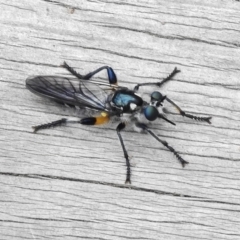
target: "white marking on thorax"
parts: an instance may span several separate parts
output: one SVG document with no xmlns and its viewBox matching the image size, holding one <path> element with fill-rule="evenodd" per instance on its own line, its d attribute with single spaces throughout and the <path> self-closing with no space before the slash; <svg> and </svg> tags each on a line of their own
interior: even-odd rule
<svg viewBox="0 0 240 240">
<path fill-rule="evenodd" d="M 137 107 L 138 106 L 134 103 L 130 103 L 130 108 L 133 112 Z"/>
</svg>

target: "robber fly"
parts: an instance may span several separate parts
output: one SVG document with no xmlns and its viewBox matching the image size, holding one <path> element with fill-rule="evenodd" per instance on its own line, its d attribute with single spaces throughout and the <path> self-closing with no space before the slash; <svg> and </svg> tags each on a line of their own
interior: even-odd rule
<svg viewBox="0 0 240 240">
<path fill-rule="evenodd" d="M 50 123 L 38 125 L 33 127 L 35 133 L 40 130 L 64 125 L 74 123 L 78 123 L 84 125 L 94 125 L 105 124 L 111 119 L 116 118 L 119 123 L 116 129 L 126 161 L 127 170 L 125 183 L 131 183 L 131 168 L 128 154 L 121 135 L 121 131 L 125 128 L 127 124 L 131 124 L 141 132 L 147 132 L 172 152 L 182 165 L 184 167 L 188 162 L 183 159 L 174 148 L 169 145 L 166 141 L 161 139 L 149 128 L 147 124 L 160 118 L 174 125 L 176 124 L 166 118 L 164 114 L 159 111 L 164 101 L 170 103 L 177 111 L 182 116 L 196 120 L 206 122 L 210 124 L 211 117 L 199 117 L 186 113 L 175 103 L 166 96 L 163 96 L 158 90 L 151 93 L 149 103 L 137 94 L 140 87 L 152 85 L 160 87 L 181 71 L 175 68 L 170 75 L 159 82 L 150 82 L 138 84 L 131 90 L 125 87 L 118 86 L 116 74 L 111 67 L 105 66 L 101 67 L 96 70 L 85 75 L 79 74 L 64 61 L 63 67 L 67 69 L 75 78 L 60 77 L 58 76 L 41 76 L 29 77 L 26 81 L 26 87 L 32 92 L 42 97 L 48 98 L 65 105 L 91 110 L 94 114 L 90 116 L 75 120 L 68 118 L 64 118 Z M 90 79 L 102 70 L 107 70 L 109 84 L 99 81 L 94 81 Z M 165 113 L 169 113 L 165 109 Z"/>
</svg>

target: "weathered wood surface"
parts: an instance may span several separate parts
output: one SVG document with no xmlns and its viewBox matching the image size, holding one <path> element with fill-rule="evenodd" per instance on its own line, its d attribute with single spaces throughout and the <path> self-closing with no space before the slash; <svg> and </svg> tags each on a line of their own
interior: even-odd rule
<svg viewBox="0 0 240 240">
<path fill-rule="evenodd" d="M 0 159 L 0 233 L 0 239 L 179 239 L 240 239 L 240 122 L 240 86 L 239 82 L 240 70 L 240 2 L 231 0 L 217 1 L 200 0 L 140 1 L 86 1 L 68 0 L 54 1 L 0 0 L 0 39 L 1 97 L 0 138 L 1 142 Z M 67 75 L 66 71 L 58 66 L 65 60 L 80 72 L 86 73 L 106 64 L 111 65 L 116 71 L 120 83 L 130 87 L 137 83 L 149 81 L 156 81 L 164 77 L 176 66 L 183 71 L 161 90 L 191 113 L 213 116 L 212 125 L 196 122 L 176 116 L 171 116 L 171 120 L 176 121 L 177 126 L 172 126 L 165 122 L 160 121 L 152 126 L 155 132 L 175 147 L 190 164 L 184 170 L 171 153 L 148 135 L 141 135 L 132 131 L 123 132 L 123 137 L 132 162 L 132 186 L 124 185 L 126 169 L 123 154 L 115 130 L 115 125 L 98 128 L 75 126 L 54 129 L 33 134 L 31 126 L 59 119 L 69 113 L 50 102 L 36 96 L 25 89 L 25 79 L 30 75 Z"/>
</svg>

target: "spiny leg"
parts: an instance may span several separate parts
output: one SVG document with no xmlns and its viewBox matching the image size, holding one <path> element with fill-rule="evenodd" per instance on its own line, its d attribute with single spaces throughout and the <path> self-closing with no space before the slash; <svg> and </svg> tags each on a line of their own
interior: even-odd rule
<svg viewBox="0 0 240 240">
<path fill-rule="evenodd" d="M 100 116 L 94 117 L 88 117 L 77 120 L 63 118 L 59 120 L 48 123 L 35 126 L 33 126 L 34 132 L 35 133 L 39 131 L 40 130 L 52 128 L 62 126 L 68 125 L 66 124 L 71 123 L 78 123 L 84 125 L 98 125 L 107 123 L 109 121 L 109 117 L 104 111 Z"/>
<path fill-rule="evenodd" d="M 87 80 L 88 80 L 93 76 L 99 72 L 105 69 L 107 70 L 108 78 L 110 84 L 117 84 L 117 78 L 115 73 L 111 67 L 105 66 L 99 68 L 94 71 L 89 73 L 85 75 L 82 75 L 78 73 L 71 67 L 65 62 L 64 62 L 62 66 L 68 70 L 69 72 L 75 76 L 80 79 Z"/>
<path fill-rule="evenodd" d="M 59 126 L 63 126 L 66 125 L 67 121 L 67 118 L 62 118 L 62 119 L 48 123 L 35 126 L 32 127 L 34 131 L 34 133 L 38 132 L 40 130 L 46 129 Z"/>
<path fill-rule="evenodd" d="M 210 119 L 211 121 L 211 117 L 201 117 L 193 115 L 186 113 L 177 105 L 171 100 L 170 99 L 166 97 L 165 99 L 177 109 L 181 116 L 182 115 L 184 117 L 185 117 L 199 121 L 207 122 L 207 123 L 211 124 Z M 168 113 L 170 113 L 166 110 L 165 108 L 165 112 Z"/>
<path fill-rule="evenodd" d="M 174 69 L 169 76 L 165 78 L 160 82 L 153 82 L 155 83 L 151 82 L 138 84 L 134 87 L 134 90 L 135 92 L 139 90 L 139 87 L 144 86 L 154 85 L 159 87 L 163 85 L 165 83 L 173 78 L 176 74 L 180 72 L 180 70 L 179 70 L 175 67 Z"/>
<path fill-rule="evenodd" d="M 171 151 L 176 157 L 180 162 L 182 164 L 182 168 L 183 167 L 190 162 L 185 161 L 178 153 L 173 147 L 169 146 L 167 142 L 163 140 L 162 140 L 155 134 L 144 124 L 140 123 L 136 123 L 136 126 L 146 131 L 151 135 L 158 141 L 161 143 Z"/>
<path fill-rule="evenodd" d="M 121 144 L 124 154 L 125 160 L 126 158 L 127 174 L 125 184 L 129 183 L 130 185 L 131 183 L 131 179 L 130 181 L 131 175 L 131 169 L 130 164 L 129 157 L 126 150 L 122 137 L 120 131 L 124 129 L 126 125 L 126 124 L 121 122 L 117 127 L 116 130 Z"/>
</svg>

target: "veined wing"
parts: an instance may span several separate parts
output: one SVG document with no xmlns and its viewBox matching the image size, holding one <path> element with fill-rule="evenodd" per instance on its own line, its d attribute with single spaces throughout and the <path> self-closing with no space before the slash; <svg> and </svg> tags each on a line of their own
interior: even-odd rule
<svg viewBox="0 0 240 240">
<path fill-rule="evenodd" d="M 107 102 L 108 96 L 106 92 L 96 84 L 89 82 L 86 80 L 80 80 L 76 78 L 72 78 L 53 76 L 37 76 L 35 77 L 29 77 L 26 81 L 26 87 L 31 91 L 36 94 L 40 96 L 49 98 L 59 102 L 78 106 L 82 107 L 86 107 L 98 110 L 108 111 L 109 110 Z"/>
</svg>

